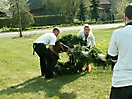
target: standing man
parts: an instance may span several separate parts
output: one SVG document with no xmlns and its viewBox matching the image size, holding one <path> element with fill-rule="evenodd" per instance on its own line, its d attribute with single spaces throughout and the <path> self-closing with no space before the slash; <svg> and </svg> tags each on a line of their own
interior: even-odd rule
<svg viewBox="0 0 132 99">
<path fill-rule="evenodd" d="M 79 31 L 78 36 L 80 38 L 87 42 L 87 46 L 90 50 L 91 43 L 93 48 L 95 45 L 95 39 L 93 34 L 92 31 L 91 27 L 87 24 L 86 23 L 83 29 Z"/>
<path fill-rule="evenodd" d="M 40 58 L 40 59 L 41 75 L 44 76 L 45 74 L 45 78 L 49 79 L 52 78 L 53 78 L 53 68 L 54 70 L 53 61 L 53 57 L 51 53 L 51 52 L 57 56 L 58 56 L 58 53 L 55 52 L 53 46 L 54 46 L 56 41 L 56 37 L 59 35 L 60 31 L 61 30 L 57 27 L 55 27 L 52 32 L 54 33 L 46 33 L 41 36 L 35 41 L 34 42 L 33 46 L 34 50 L 38 55 Z M 49 45 L 49 47 L 47 50 L 46 45 Z"/>
<path fill-rule="evenodd" d="M 88 50 L 85 51 L 88 51 L 90 49 L 91 43 L 93 48 L 94 46 L 95 48 L 95 40 L 94 36 L 92 32 L 92 28 L 87 24 L 86 23 L 83 29 L 79 31 L 78 36 L 78 37 L 82 39 L 86 42 L 87 42 L 87 46 Z M 88 65 L 88 63 L 86 63 L 86 69 L 85 70 L 89 72 L 91 71 L 91 67 L 92 66 Z"/>
<path fill-rule="evenodd" d="M 112 86 L 111 90 L 110 99 L 132 99 L 132 5 L 128 5 L 125 10 L 125 13 L 124 18 L 126 22 L 126 27 L 125 27 L 122 29 L 115 30 L 112 35 L 112 36 L 109 47 L 108 52 L 108 53 L 111 57 L 111 60 L 116 63 L 114 67 L 114 70 L 112 80 Z M 118 56 L 118 58 L 116 59 L 114 58 Z"/>
</svg>

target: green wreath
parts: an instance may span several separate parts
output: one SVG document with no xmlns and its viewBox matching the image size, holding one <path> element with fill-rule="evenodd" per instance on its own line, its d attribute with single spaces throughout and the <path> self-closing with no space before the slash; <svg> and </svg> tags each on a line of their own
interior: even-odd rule
<svg viewBox="0 0 132 99">
<path fill-rule="evenodd" d="M 54 57 L 54 63 L 55 67 L 54 72 L 59 75 L 72 74 L 79 73 L 83 71 L 83 68 L 86 63 L 91 64 L 91 63 L 95 66 L 108 66 L 110 64 L 110 60 L 108 56 L 106 56 L 106 60 L 105 62 L 101 60 L 98 56 L 98 54 L 101 54 L 100 50 L 96 48 L 95 47 L 90 49 L 87 55 L 83 55 L 85 54 L 81 53 L 87 49 L 86 44 L 86 42 L 74 35 L 68 34 L 70 35 L 66 35 L 57 40 L 56 45 L 55 47 L 54 45 L 54 50 L 59 53 L 66 52 L 68 52 L 68 57 L 69 57 L 68 61 L 64 62 L 57 59 L 59 58 Z"/>
</svg>

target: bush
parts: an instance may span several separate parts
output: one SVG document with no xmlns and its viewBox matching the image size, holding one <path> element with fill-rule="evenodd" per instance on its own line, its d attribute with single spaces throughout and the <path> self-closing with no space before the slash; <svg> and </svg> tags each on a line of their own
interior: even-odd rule
<svg viewBox="0 0 132 99">
<path fill-rule="evenodd" d="M 73 22 L 72 18 L 67 16 L 57 16 L 51 15 L 49 16 L 35 16 L 34 18 L 35 24 L 33 25 L 37 26 L 48 25 L 53 25 L 66 24 Z"/>
<path fill-rule="evenodd" d="M 100 20 L 101 21 L 105 22 L 106 21 L 110 21 L 110 17 L 108 13 L 101 13 L 99 14 Z"/>
<path fill-rule="evenodd" d="M 11 25 L 11 19 L 7 18 L 0 18 L 0 28 L 6 27 L 10 27 Z"/>
</svg>

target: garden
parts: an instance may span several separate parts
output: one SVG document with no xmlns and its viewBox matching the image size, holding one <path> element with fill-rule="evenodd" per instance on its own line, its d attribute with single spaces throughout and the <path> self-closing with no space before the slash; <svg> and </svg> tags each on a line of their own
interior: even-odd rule
<svg viewBox="0 0 132 99">
<path fill-rule="evenodd" d="M 81 72 L 73 74 L 59 75 L 55 75 L 54 79 L 47 80 L 40 76 L 40 74 L 39 59 L 37 55 L 32 56 L 32 44 L 36 38 L 40 36 L 42 34 L 36 35 L 30 35 L 24 36 L 20 38 L 18 37 L 1 38 L 0 41 L 1 48 L 0 53 L 0 76 L 1 74 L 0 83 L 0 99 L 53 99 L 109 99 L 109 95 L 111 86 L 111 80 L 112 74 L 111 65 L 109 65 L 104 68 L 104 66 L 96 66 L 92 63 L 90 64 L 92 68 L 90 72 Z M 102 54 L 106 55 L 107 53 L 108 48 L 111 35 L 115 28 L 111 29 L 100 29 L 93 30 L 93 32 L 95 36 L 96 44 L 96 48 L 98 48 Z M 58 39 L 70 34 L 74 36 L 77 35 L 78 31 L 70 31 L 66 32 L 62 32 L 59 37 Z M 62 62 L 66 62 L 68 58 L 68 57 L 65 53 L 61 53 L 60 56 Z"/>
</svg>

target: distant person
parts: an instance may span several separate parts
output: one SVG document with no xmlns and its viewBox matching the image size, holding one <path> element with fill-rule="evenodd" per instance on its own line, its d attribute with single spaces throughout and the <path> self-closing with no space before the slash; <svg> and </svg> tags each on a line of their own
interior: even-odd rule
<svg viewBox="0 0 132 99">
<path fill-rule="evenodd" d="M 78 36 L 80 38 L 87 42 L 87 46 L 90 50 L 91 44 L 93 48 L 95 45 L 95 40 L 94 36 L 92 32 L 92 27 L 91 29 L 90 25 L 86 24 L 85 25 L 83 29 L 79 31 Z"/>
<path fill-rule="evenodd" d="M 85 24 L 84 28 L 81 30 L 79 32 L 77 36 L 83 40 L 87 43 L 87 48 L 89 49 L 85 51 L 88 51 L 90 48 L 92 44 L 92 47 L 95 47 L 95 38 L 92 32 L 92 28 L 89 26 L 91 25 Z M 88 67 L 91 65 L 88 66 L 87 62 L 86 65 L 86 69 L 84 70 L 90 70 L 88 69 L 92 67 Z"/>
<path fill-rule="evenodd" d="M 110 99 L 132 99 L 132 5 L 128 5 L 125 10 L 125 13 L 124 18 L 126 23 L 126 27 L 125 27 L 121 29 L 115 30 L 112 35 L 108 51 L 108 53 L 111 57 L 111 60 L 115 63 L 112 80 L 112 86 L 111 90 Z M 117 60 L 116 58 L 117 56 Z"/>
<path fill-rule="evenodd" d="M 34 50 L 38 55 L 40 58 L 40 59 L 41 75 L 48 79 L 53 78 L 53 68 L 54 70 L 53 62 L 53 58 L 51 52 L 55 54 L 55 55 L 59 57 L 58 55 L 59 54 L 55 52 L 53 46 L 54 46 L 56 41 L 56 37 L 59 35 L 60 31 L 61 30 L 57 27 L 55 27 L 52 32 L 54 33 L 46 33 L 41 36 L 35 41 L 34 42 L 33 44 Z M 49 47 L 47 50 L 46 46 L 49 45 Z"/>
</svg>

